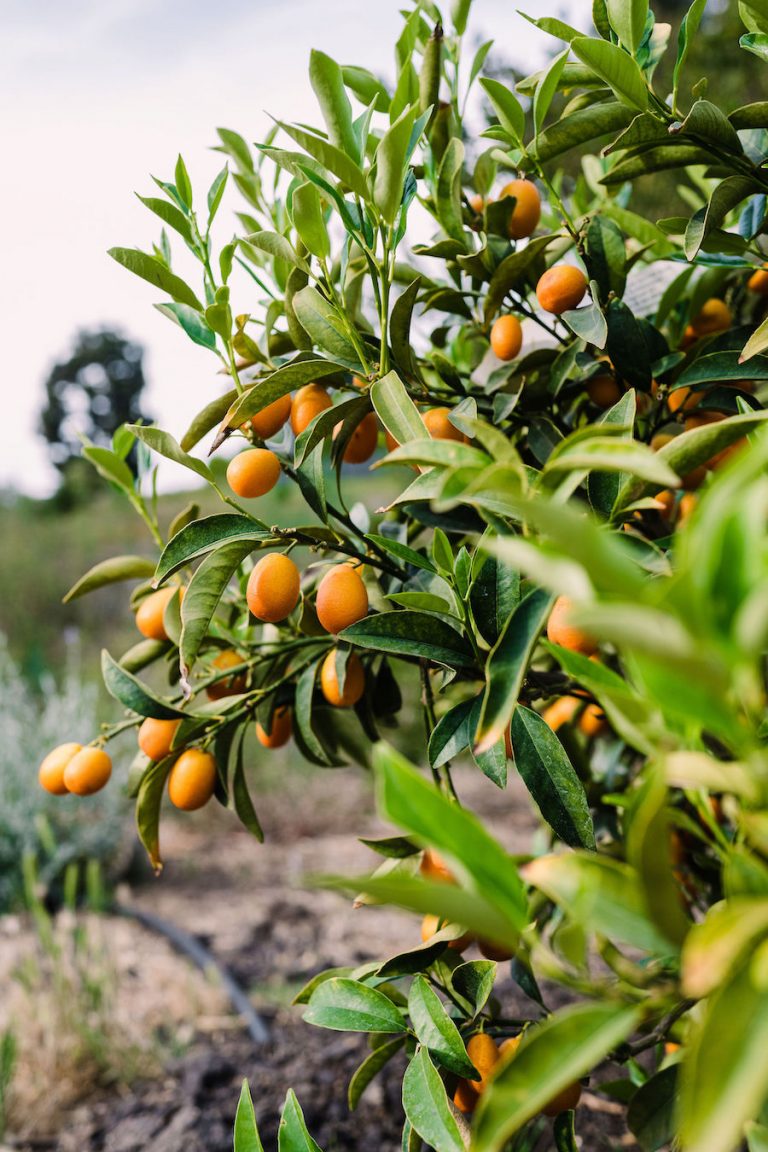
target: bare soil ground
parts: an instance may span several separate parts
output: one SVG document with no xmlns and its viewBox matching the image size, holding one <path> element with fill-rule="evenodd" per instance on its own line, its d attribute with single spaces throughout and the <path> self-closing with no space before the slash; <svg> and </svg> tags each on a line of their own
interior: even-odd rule
<svg viewBox="0 0 768 1152">
<path fill-rule="evenodd" d="M 126 1036 L 142 1031 L 165 1035 L 164 1060 L 148 1059 L 129 1089 L 101 1089 L 76 1103 L 76 1082 L 50 1108 L 52 1085 L 42 1085 L 32 1069 L 20 1065 L 10 1147 L 27 1152 L 230 1152 L 234 1113 L 242 1077 L 249 1079 L 266 1148 L 273 1148 L 280 1107 L 289 1086 L 296 1090 L 311 1132 L 325 1152 L 395 1152 L 399 1147 L 401 1066 L 395 1063 L 368 1089 L 355 1115 L 348 1112 L 345 1087 L 365 1052 L 365 1038 L 317 1029 L 303 1023 L 301 1009 L 289 1006 L 297 990 L 316 973 L 328 967 L 387 957 L 418 941 L 417 918 L 385 908 L 353 908 L 345 897 L 305 886 L 308 873 L 356 874 L 369 870 L 375 858 L 353 836 L 383 833 L 373 811 L 368 780 L 357 772 L 342 770 L 327 774 L 288 777 L 277 791 L 261 798 L 260 809 L 268 840 L 260 847 L 224 813 L 208 811 L 190 819 L 166 821 L 163 828 L 166 869 L 162 877 L 132 884 L 120 897 L 191 932 L 202 941 L 248 993 L 270 1028 L 269 1042 L 257 1047 L 230 1011 L 221 992 L 151 932 L 131 921 L 110 918 L 101 927 L 117 961 L 116 1016 Z M 475 772 L 459 775 L 460 791 L 510 850 L 528 851 L 536 834 L 528 803 L 513 782 L 503 794 Z M 576 1124 L 585 1148 L 592 1152 L 632 1145 L 612 1104 L 589 1092 Z M 0 925 L 0 982 L 23 953 L 30 933 L 20 924 Z M 509 1015 L 532 1007 L 509 980 L 499 990 Z M 552 1147 L 551 1129 L 546 1129 L 540 1148 Z M 168 1036 L 176 1043 L 177 1054 L 168 1059 Z"/>
</svg>

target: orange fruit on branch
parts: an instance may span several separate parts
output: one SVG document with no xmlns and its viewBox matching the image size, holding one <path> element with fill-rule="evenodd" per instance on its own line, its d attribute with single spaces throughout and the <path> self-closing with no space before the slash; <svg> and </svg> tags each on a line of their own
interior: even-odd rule
<svg viewBox="0 0 768 1152">
<path fill-rule="evenodd" d="M 292 403 L 290 394 L 286 394 L 273 402 L 254 415 L 243 427 L 244 429 L 250 427 L 259 438 L 266 440 L 272 437 L 284 426 L 291 414 Z"/>
<path fill-rule="evenodd" d="M 340 686 L 336 666 L 336 649 L 332 649 L 322 662 L 320 680 L 322 693 L 326 701 L 334 707 L 352 707 L 362 698 L 365 688 L 365 672 L 358 656 L 354 652 L 349 655 L 346 664 L 343 691 Z"/>
<path fill-rule="evenodd" d="M 507 197 L 515 197 L 515 203 L 510 214 L 508 222 L 508 234 L 511 239 L 517 240 L 529 237 L 535 231 L 541 216 L 541 198 L 537 187 L 532 181 L 525 179 L 514 179 L 505 185 L 501 191 L 500 198 Z"/>
<path fill-rule="evenodd" d="M 375 413 L 371 412 L 365 415 L 362 420 L 354 429 L 344 449 L 343 460 L 348 463 L 354 464 L 365 463 L 375 452 L 378 441 L 379 424 Z M 337 426 L 335 434 L 339 432 L 342 426 L 341 424 Z"/>
<path fill-rule="evenodd" d="M 511 314 L 507 314 L 498 317 L 491 328 L 490 337 L 491 348 L 496 356 L 503 361 L 512 361 L 517 357 L 521 349 L 523 337 L 521 325 L 517 317 Z"/>
<path fill-rule="evenodd" d="M 156 762 L 165 758 L 170 752 L 174 736 L 181 722 L 179 719 L 169 720 L 145 718 L 138 730 L 137 736 L 139 748 L 151 760 Z"/>
<path fill-rule="evenodd" d="M 285 705 L 275 709 L 271 719 L 271 726 L 268 732 L 258 720 L 256 726 L 256 735 L 260 744 L 266 748 L 273 749 L 284 746 L 290 738 L 292 733 L 292 716 L 291 709 Z"/>
<path fill-rule="evenodd" d="M 186 811 L 192 811 L 202 808 L 211 798 L 215 789 L 217 772 L 215 759 L 210 753 L 197 748 L 191 748 L 182 753 L 172 766 L 168 781 L 168 791 L 170 800 L 176 808 Z"/>
<path fill-rule="evenodd" d="M 316 613 L 321 626 L 331 633 L 337 633 L 366 616 L 368 611 L 368 594 L 364 583 L 357 569 L 348 564 L 340 564 L 330 569 L 323 577 L 318 586 L 316 598 Z"/>
<path fill-rule="evenodd" d="M 756 270 L 750 277 L 747 282 L 747 289 L 751 292 L 760 295 L 768 295 L 768 265 L 764 265 L 763 268 Z"/>
<path fill-rule="evenodd" d="M 722 300 L 716 297 L 712 297 L 705 302 L 700 311 L 691 321 L 691 326 L 698 337 L 709 335 L 729 330 L 733 321 L 732 314 L 727 304 Z"/>
<path fill-rule="evenodd" d="M 229 485 L 235 494 L 243 498 L 250 499 L 262 496 L 269 492 L 279 480 L 281 471 L 279 459 L 272 450 L 261 448 L 250 448 L 234 457 L 229 463 L 226 474 Z"/>
<path fill-rule="evenodd" d="M 82 796 L 88 796 L 101 790 L 110 778 L 112 770 L 111 758 L 103 749 L 87 745 L 79 751 L 69 760 L 64 769 L 63 782 L 67 791 Z"/>
<path fill-rule="evenodd" d="M 206 694 L 210 700 L 219 700 L 231 695 L 242 694 L 247 688 L 247 671 L 242 669 L 244 662 L 243 656 L 234 649 L 227 649 L 219 653 L 211 662 L 211 671 L 220 672 L 237 667 L 241 670 L 229 677 L 217 679 L 206 687 Z"/>
<path fill-rule="evenodd" d="M 423 917 L 421 928 L 421 938 L 424 943 L 428 943 L 437 932 L 448 925 L 435 914 L 428 914 Z M 450 950 L 462 953 L 472 943 L 473 937 L 468 933 L 465 933 L 445 943 Z"/>
<path fill-rule="evenodd" d="M 264 622 L 276 623 L 285 619 L 296 608 L 300 595 L 300 577 L 298 568 L 292 559 L 282 553 L 269 553 L 258 561 L 251 573 L 247 584 L 246 597 L 250 612 L 258 619 Z"/>
<path fill-rule="evenodd" d="M 82 750 L 82 745 L 73 741 L 59 745 L 47 754 L 39 766 L 38 779 L 42 788 L 53 795 L 64 795 L 69 791 L 64 782 L 65 769 L 74 756 Z"/>
<path fill-rule="evenodd" d="M 332 406 L 332 400 L 326 389 L 314 382 L 299 389 L 293 399 L 291 411 L 291 424 L 294 435 L 299 436 L 318 414 Z"/>
<path fill-rule="evenodd" d="M 581 302 L 586 292 L 588 284 L 587 278 L 582 270 L 570 264 L 559 264 L 550 268 L 542 275 L 537 284 L 536 293 L 539 304 L 544 311 L 557 315 L 576 308 Z"/>
<path fill-rule="evenodd" d="M 183 599 L 185 588 L 177 586 L 168 586 L 152 593 L 142 600 L 137 610 L 135 620 L 139 632 L 148 639 L 167 640 L 168 636 L 164 622 L 164 613 L 173 596 L 178 592 L 180 599 Z"/>
<path fill-rule="evenodd" d="M 597 650 L 597 642 L 590 637 L 580 629 L 569 623 L 569 617 L 572 607 L 572 602 L 569 597 L 561 596 L 556 600 L 549 617 L 547 628 L 547 636 L 550 642 L 585 655 L 591 655 Z"/>
<path fill-rule="evenodd" d="M 451 410 L 447 407 L 437 407 L 428 410 L 423 415 L 423 421 L 431 438 L 439 440 L 450 440 L 464 442 L 466 437 L 448 420 Z"/>
</svg>

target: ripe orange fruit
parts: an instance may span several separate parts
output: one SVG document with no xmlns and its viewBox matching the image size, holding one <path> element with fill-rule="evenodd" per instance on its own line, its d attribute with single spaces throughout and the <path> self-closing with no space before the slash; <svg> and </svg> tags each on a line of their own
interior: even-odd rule
<svg viewBox="0 0 768 1152">
<path fill-rule="evenodd" d="M 332 406 L 332 400 L 326 389 L 319 385 L 312 383 L 300 388 L 293 399 L 291 413 L 291 424 L 294 435 L 299 436 L 318 414 Z"/>
<path fill-rule="evenodd" d="M 601 733 L 606 730 L 608 726 L 605 714 L 598 704 L 590 703 L 584 710 L 579 719 L 579 728 L 582 733 L 591 738 Z"/>
<path fill-rule="evenodd" d="M 448 883 L 455 883 L 455 878 L 440 854 L 435 849 L 426 849 L 423 854 L 420 864 L 420 872 L 423 877 L 430 880 Z"/>
<path fill-rule="evenodd" d="M 482 1094 L 492 1073 L 500 1058 L 500 1052 L 498 1044 L 492 1037 L 485 1033 L 477 1033 L 468 1040 L 466 1047 L 468 1056 L 477 1070 L 480 1074 L 480 1079 L 468 1081 L 478 1094 Z"/>
<path fill-rule="evenodd" d="M 498 945 L 490 941 L 478 940 L 478 946 L 481 953 L 487 959 L 498 962 L 504 962 L 514 958 L 515 952 L 503 946 Z"/>
<path fill-rule="evenodd" d="M 541 200 L 539 192 L 536 186 L 532 181 L 525 179 L 516 179 L 511 181 L 502 189 L 500 197 L 511 196 L 515 198 L 515 203 L 508 221 L 508 234 L 510 238 L 517 240 L 528 237 L 535 231 L 541 216 Z"/>
<path fill-rule="evenodd" d="M 456 1087 L 453 1098 L 453 1102 L 456 1108 L 462 1113 L 467 1114 L 473 1112 L 476 1107 L 479 1100 L 479 1095 L 470 1082 L 464 1079 L 460 1079 Z"/>
<path fill-rule="evenodd" d="M 473 212 L 477 215 L 481 215 L 484 209 L 485 203 L 484 197 L 478 193 L 469 196 L 468 202 Z"/>
<path fill-rule="evenodd" d="M 752 292 L 759 295 L 768 295 L 768 265 L 764 265 L 764 267 L 754 272 L 750 277 L 747 283 L 747 289 Z"/>
<path fill-rule="evenodd" d="M 292 715 L 290 707 L 284 706 L 276 708 L 272 716 L 271 727 L 268 732 L 257 720 L 256 727 L 256 735 L 259 742 L 262 746 L 272 749 L 284 746 L 290 738 L 292 733 Z"/>
<path fill-rule="evenodd" d="M 219 700 L 231 695 L 242 694 L 247 688 L 247 672 L 242 670 L 240 672 L 229 677 L 216 680 L 206 688 L 206 694 L 210 700 Z M 244 662 L 243 656 L 233 649 L 228 649 L 219 653 L 211 662 L 210 667 L 212 671 L 220 672 L 230 668 L 241 666 Z"/>
<path fill-rule="evenodd" d="M 282 553 L 269 553 L 257 562 L 249 577 L 246 594 L 249 609 L 256 618 L 265 622 L 276 623 L 285 619 L 296 607 L 300 594 L 300 577 L 298 568 L 292 559 Z"/>
<path fill-rule="evenodd" d="M 572 606 L 572 602 L 569 597 L 559 596 L 555 602 L 548 621 L 547 630 L 547 638 L 553 643 L 588 656 L 593 654 L 597 648 L 597 643 L 582 631 L 568 623 L 568 616 Z"/>
<path fill-rule="evenodd" d="M 557 732 L 560 727 L 571 721 L 581 702 L 576 697 L 567 695 L 559 698 L 541 712 L 542 719 L 546 722 L 553 732 Z"/>
<path fill-rule="evenodd" d="M 97 792 L 105 786 L 111 776 L 112 764 L 110 757 L 103 749 L 86 745 L 69 760 L 64 769 L 63 782 L 67 791 L 81 796 L 87 796 Z"/>
<path fill-rule="evenodd" d="M 436 915 L 428 914 L 423 917 L 421 928 L 421 940 L 426 943 L 442 928 L 448 925 Z M 447 947 L 452 950 L 460 953 L 464 951 L 472 942 L 473 937 L 469 933 L 465 933 L 460 936 L 448 942 Z"/>
<path fill-rule="evenodd" d="M 550 1117 L 555 1117 L 565 1111 L 575 1109 L 580 1101 L 582 1089 L 580 1083 L 577 1081 L 567 1086 L 554 1096 L 541 1110 L 542 1115 Z"/>
<path fill-rule="evenodd" d="M 651 439 L 649 445 L 653 452 L 657 452 L 674 438 L 673 433 L 659 432 L 654 435 Z"/>
<path fill-rule="evenodd" d="M 522 1033 L 516 1036 L 506 1038 L 500 1045 L 500 1055 L 502 1060 L 510 1060 L 516 1053 L 522 1040 Z"/>
<path fill-rule="evenodd" d="M 368 594 L 364 583 L 357 569 L 348 564 L 339 564 L 327 571 L 318 585 L 316 599 L 316 614 L 321 625 L 327 631 L 335 634 L 366 616 L 368 611 Z"/>
<path fill-rule="evenodd" d="M 614 376 L 607 374 L 601 374 L 590 379 L 587 383 L 587 393 L 591 402 L 601 409 L 605 410 L 612 407 L 621 398 L 622 392 Z"/>
<path fill-rule="evenodd" d="M 655 495 L 654 499 L 658 507 L 661 517 L 665 520 L 669 520 L 674 513 L 676 500 L 675 493 L 670 490 L 663 490 Z"/>
<path fill-rule="evenodd" d="M 356 426 L 344 450 L 343 459 L 346 463 L 357 464 L 362 463 L 370 459 L 377 448 L 379 427 L 375 413 L 371 412 L 364 416 L 363 420 Z M 341 424 L 337 426 L 337 431 L 341 429 Z"/>
<path fill-rule="evenodd" d="M 385 429 L 385 441 L 386 447 L 388 452 L 391 452 L 400 446 L 398 443 L 388 430 Z"/>
<path fill-rule="evenodd" d="M 491 347 L 495 355 L 502 361 L 512 361 L 517 357 L 521 349 L 523 337 L 521 324 L 515 315 L 507 314 L 498 317 L 492 326 L 490 334 Z"/>
<path fill-rule="evenodd" d="M 423 421 L 431 437 L 440 440 L 450 440 L 464 442 L 465 437 L 448 419 L 451 410 L 447 407 L 437 407 L 428 410 L 423 415 Z"/>
<path fill-rule="evenodd" d="M 217 772 L 215 759 L 211 754 L 197 748 L 191 748 L 182 753 L 172 766 L 168 781 L 168 789 L 169 797 L 174 806 L 183 811 L 193 811 L 203 807 L 211 798 L 215 788 Z"/>
<path fill-rule="evenodd" d="M 332 649 L 325 658 L 322 665 L 320 681 L 322 694 L 327 702 L 336 707 L 351 707 L 361 699 L 365 689 L 365 673 L 359 658 L 356 653 L 351 653 L 347 661 L 346 666 L 343 692 L 340 688 L 336 667 L 336 649 Z"/>
<path fill-rule="evenodd" d="M 707 300 L 700 311 L 691 321 L 691 326 L 698 336 L 709 335 L 725 331 L 731 327 L 733 317 L 727 304 L 721 299 L 714 297 Z"/>
<path fill-rule="evenodd" d="M 687 431 L 706 426 L 710 424 L 720 422 L 726 418 L 724 413 L 718 412 L 711 410 L 705 410 L 686 417 L 684 424 L 684 430 Z"/>
<path fill-rule="evenodd" d="M 552 314 L 559 315 L 578 306 L 586 293 L 588 282 L 582 270 L 570 264 L 559 264 L 548 269 L 539 280 L 536 289 L 537 298 L 541 308 Z"/>
<path fill-rule="evenodd" d="M 137 735 L 139 748 L 151 760 L 156 762 L 165 758 L 170 752 L 173 739 L 181 721 L 146 718 L 139 727 Z"/>
<path fill-rule="evenodd" d="M 53 795 L 64 795 L 69 791 L 64 782 L 65 769 L 73 757 L 82 750 L 82 745 L 74 742 L 69 742 L 58 746 L 46 755 L 39 767 L 38 774 L 38 779 L 42 788 Z"/>
<path fill-rule="evenodd" d="M 178 590 L 180 599 L 183 599 L 185 588 L 176 586 L 170 586 L 155 591 L 142 600 L 137 610 L 135 619 L 138 630 L 146 638 L 167 641 L 168 637 L 163 620 L 165 610 L 174 595 Z"/>
<path fill-rule="evenodd" d="M 243 425 L 244 429 L 250 426 L 254 433 L 263 440 L 273 437 L 284 425 L 291 415 L 292 403 L 290 393 L 282 397 L 268 405 L 259 412 L 250 418 L 250 421 Z"/>
<path fill-rule="evenodd" d="M 694 492 L 689 491 L 684 493 L 681 498 L 678 510 L 677 525 L 679 527 L 683 526 L 690 518 L 697 504 L 698 498 Z"/>
<path fill-rule="evenodd" d="M 669 393 L 667 397 L 667 406 L 670 412 L 675 413 L 682 411 L 688 412 L 697 405 L 703 397 L 703 393 L 693 391 L 689 386 L 683 386 Z"/>
<path fill-rule="evenodd" d="M 280 460 L 271 450 L 263 448 L 250 448 L 234 457 L 229 463 L 226 474 L 228 482 L 235 494 L 243 498 L 256 498 L 266 494 L 275 486 L 280 476 Z"/>
</svg>

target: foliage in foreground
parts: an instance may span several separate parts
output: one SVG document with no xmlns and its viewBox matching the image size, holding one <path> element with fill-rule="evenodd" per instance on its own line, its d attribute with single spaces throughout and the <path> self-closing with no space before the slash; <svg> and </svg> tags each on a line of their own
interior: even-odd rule
<svg viewBox="0 0 768 1152">
<path fill-rule="evenodd" d="M 143 640 L 118 660 L 104 653 L 104 682 L 128 715 L 89 747 L 58 749 L 42 770 L 50 791 L 88 793 L 104 785 L 111 768 L 102 744 L 117 731 L 138 726 L 140 753 L 130 772 L 140 836 L 158 868 L 161 798 L 192 811 L 216 795 L 261 839 L 246 770 L 253 735 L 267 749 L 293 738 L 301 755 L 319 767 L 374 761 L 381 810 L 400 834 L 370 845 L 385 861 L 353 890 L 424 913 L 423 945 L 359 968 L 320 974 L 299 997 L 314 1025 L 371 1034 L 371 1053 L 350 1084 L 351 1107 L 388 1059 L 405 1050 L 403 1148 L 489 1152 L 531 1146 L 553 1118 L 556 1147 L 572 1150 L 581 1081 L 627 1105 L 628 1125 L 646 1150 L 675 1140 L 691 1152 L 718 1152 L 766 1141 L 768 1006 L 764 975 L 768 919 L 768 803 L 764 746 L 766 612 L 766 414 L 768 274 L 763 270 L 768 103 L 722 112 L 698 82 L 689 94 L 684 61 L 705 7 L 695 0 L 679 31 L 673 93 L 664 100 L 652 80 L 670 35 L 641 0 L 596 0 L 593 37 L 547 17 L 534 22 L 566 45 L 545 71 L 518 84 L 521 97 L 490 78 L 481 81 L 497 119 L 479 141 L 468 141 L 461 121 L 467 88 L 458 63 L 470 4 L 454 4 L 448 31 L 430 2 L 408 13 L 396 50 L 397 86 L 313 52 L 309 69 L 325 128 L 282 123 L 254 150 L 234 131 L 218 132 L 227 161 L 200 205 L 183 162 L 146 204 L 202 264 L 202 290 L 173 271 L 167 232 L 152 254 L 120 248 L 111 255 L 171 298 L 157 307 L 226 367 L 232 388 L 202 411 L 179 441 L 158 428 L 125 427 L 110 448 L 86 445 L 86 458 L 131 501 L 156 541 L 160 557 L 119 556 L 87 574 L 69 597 L 114 580 L 139 579 L 131 600 Z M 458 801 L 449 764 L 464 752 L 500 788 L 513 762 L 550 836 L 551 852 L 514 859 Z M 227 509 L 203 520 L 182 512 L 164 539 L 154 511 L 150 452 L 175 461 L 212 485 Z M 402 665 L 419 669 L 431 782 L 379 738 L 402 709 Z M 347 474 L 377 453 L 381 426 L 404 489 L 384 510 L 345 505 Z M 650 222 L 632 211 L 633 181 L 658 171 L 676 171 L 689 216 Z M 267 525 L 255 502 L 278 482 L 297 484 L 308 507 L 304 525 Z M 211 229 L 230 175 L 245 199 L 241 234 L 215 252 Z M 493 987 L 504 960 L 532 1004 L 526 1019 L 508 1019 Z M 212 447 L 242 443 L 223 484 L 191 450 L 215 428 Z M 765 58 L 768 24 L 763 5 L 742 3 L 743 49 Z M 279 1140 L 285 1152 L 314 1147 L 292 1096 Z M 420 209 L 437 231 L 430 243 L 407 246 L 408 216 Z M 557 159 L 587 145 L 578 181 L 566 187 Z M 169 672 L 170 693 L 153 691 L 140 674 L 154 664 Z M 566 988 L 570 1005 L 550 1012 L 541 978 Z M 124 459 L 138 441 L 140 472 L 136 481 Z M 490 48 L 484 44 L 468 70 L 473 83 Z M 567 97 L 560 115 L 549 116 L 555 93 Z M 473 939 L 485 958 L 461 959 Z M 499 169 L 518 176 L 499 191 Z M 608 1081 L 607 1060 L 624 1070 Z"/>
</svg>

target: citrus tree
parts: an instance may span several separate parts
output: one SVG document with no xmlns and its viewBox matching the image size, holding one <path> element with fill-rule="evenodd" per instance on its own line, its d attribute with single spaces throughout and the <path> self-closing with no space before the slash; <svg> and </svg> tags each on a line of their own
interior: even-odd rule
<svg viewBox="0 0 768 1152">
<path fill-rule="evenodd" d="M 548 66 L 512 89 L 489 77 L 478 80 L 493 121 L 479 134 L 464 114 L 491 45 L 462 57 L 469 3 L 459 0 L 445 17 L 428 1 L 408 12 L 396 48 L 396 85 L 313 51 L 309 65 L 321 127 L 278 122 L 257 146 L 230 129 L 218 131 L 227 162 L 203 198 L 194 192 L 183 159 L 146 205 L 165 225 L 154 252 L 115 248 L 110 255 L 162 293 L 157 307 L 210 356 L 229 382 L 178 439 L 157 427 L 125 426 L 110 449 L 87 444 L 83 453 L 144 519 L 160 556 L 112 558 L 83 576 L 70 598 L 114 580 L 139 580 L 130 602 L 142 640 L 119 658 L 103 654 L 104 681 L 127 715 L 85 747 L 67 743 L 43 762 L 40 780 L 50 791 L 86 794 L 105 785 L 112 767 L 104 745 L 116 733 L 135 726 L 140 750 L 129 774 L 141 839 L 158 869 L 161 799 L 190 811 L 216 797 L 262 838 L 246 766 L 293 737 L 298 754 L 317 766 L 373 762 L 381 810 L 395 834 L 370 844 L 383 860 L 372 876 L 326 882 L 423 913 L 422 942 L 361 967 L 321 974 L 297 997 L 314 1025 L 369 1033 L 371 1052 L 350 1083 L 350 1106 L 395 1053 L 405 1052 L 403 1148 L 491 1152 L 532 1147 L 548 1127 L 558 1149 L 573 1149 L 583 1085 L 626 1104 L 629 1127 L 646 1150 L 674 1141 L 695 1152 L 766 1147 L 767 1115 L 768 784 L 764 749 L 766 608 L 764 380 L 768 379 L 768 271 L 763 269 L 768 103 L 723 112 L 684 66 L 706 4 L 696 0 L 679 27 L 672 94 L 655 91 L 653 74 L 671 35 L 641 0 L 595 0 L 592 36 L 547 17 L 532 21 L 563 45 Z M 501 789 L 518 772 L 551 841 L 546 855 L 513 858 L 458 800 L 450 763 L 464 754 Z M 174 461 L 213 487 L 225 507 L 202 519 L 185 510 L 162 535 L 152 499 L 155 455 Z M 670 170 L 691 216 L 649 221 L 632 211 L 634 182 Z M 421 752 L 382 741 L 417 683 L 427 735 Z M 259 500 L 277 484 L 297 486 L 307 510 L 300 525 L 270 524 L 259 517 Z M 742 50 L 768 54 L 768 14 L 764 3 L 741 3 Z M 243 198 L 239 234 L 217 247 L 212 226 L 230 180 Z M 402 480 L 394 500 L 354 502 L 369 461 Z M 509 1020 L 493 986 L 503 963 L 531 1001 L 527 1018 Z M 280 1149 L 316 1149 L 291 1094 L 280 1131 Z M 261 1148 L 247 1091 L 237 1117 L 241 1148 Z M 200 263 L 195 282 L 172 269 L 169 233 Z M 237 445 L 225 476 L 199 454 L 206 437 L 210 454 Z M 579 179 L 565 180 L 560 158 L 582 149 Z M 135 479 L 124 458 L 138 442 L 140 470 Z M 552 981 L 565 1008 L 547 1008 Z"/>
</svg>

